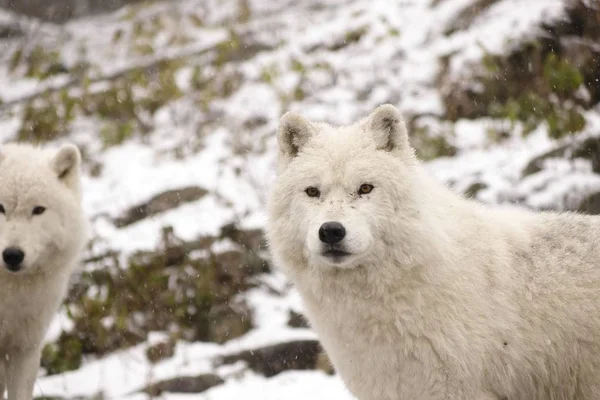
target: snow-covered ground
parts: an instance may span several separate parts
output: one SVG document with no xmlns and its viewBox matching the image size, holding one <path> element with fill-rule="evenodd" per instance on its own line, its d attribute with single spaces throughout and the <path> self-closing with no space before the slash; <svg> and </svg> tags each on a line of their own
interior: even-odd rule
<svg viewBox="0 0 600 400">
<path fill-rule="evenodd" d="M 351 123 L 382 103 L 392 102 L 408 115 L 443 116 L 444 108 L 436 80 L 441 68 L 440 57 L 450 56 L 449 73 L 459 79 L 467 79 L 468 66 L 487 53 L 502 53 L 519 41 L 539 34 L 539 23 L 564 18 L 563 0 L 499 0 L 480 13 L 468 27 L 449 35 L 443 32 L 459 13 L 477 0 L 359 0 L 295 1 L 250 0 L 250 18 L 236 21 L 237 5 L 215 0 L 186 0 L 128 8 L 110 15 L 74 21 L 62 28 L 44 27 L 34 40 L 59 46 L 64 64 L 72 65 L 84 59 L 94 66 L 93 78 L 112 74 L 165 57 L 185 60 L 176 77 L 184 96 L 169 102 L 150 117 L 152 129 L 145 137 L 136 136 L 117 146 L 102 149 L 99 122 L 91 116 L 74 119 L 68 139 L 85 146 L 87 156 L 103 166 L 100 175 L 85 174 L 85 208 L 93 223 L 94 245 L 87 256 L 115 249 L 126 255 L 142 249 L 151 250 L 159 244 L 161 227 L 170 225 L 179 239 L 192 240 L 202 234 L 214 235 L 227 223 L 236 222 L 243 228 L 261 228 L 265 222 L 265 195 L 274 179 L 275 133 L 278 117 L 289 108 L 334 124 Z M 144 350 L 163 334 L 158 332 L 146 343 L 99 358 L 86 360 L 79 370 L 51 376 L 40 374 L 35 395 L 90 398 L 102 392 L 103 398 L 139 400 L 149 397 L 138 392 L 152 382 L 184 375 L 216 373 L 227 381 L 200 394 L 162 394 L 165 399 L 351 399 L 338 378 L 319 371 L 287 371 L 269 379 L 246 370 L 242 365 L 214 368 L 215 357 L 284 341 L 316 338 L 309 329 L 287 327 L 289 310 L 303 311 L 301 301 L 279 272 L 260 278 L 283 294 L 278 295 L 261 285 L 244 295 L 255 312 L 255 328 L 243 336 L 223 344 L 178 342 L 174 356 L 156 364 L 148 363 Z M 474 182 L 484 182 L 487 187 L 479 192 L 478 199 L 493 203 L 519 198 L 525 206 L 540 208 L 565 208 L 566 195 L 576 192 L 582 195 L 600 190 L 600 176 L 593 173 L 588 161 L 549 160 L 543 171 L 522 180 L 521 171 L 536 156 L 557 146 L 542 126 L 525 138 L 513 137 L 499 144 L 490 141 L 485 133 L 499 121 L 479 119 L 457 121 L 450 139 L 458 149 L 457 155 L 427 163 L 432 174 L 462 192 Z M 119 229 L 110 221 L 126 209 L 164 191 L 191 185 L 201 186 L 210 193 L 198 200 Z M 0 67 L 0 97 L 4 105 L 69 81 L 62 74 L 45 80 L 16 78 L 5 61 Z M 242 76 L 231 97 L 212 99 L 207 110 L 199 107 L 195 90 L 190 83 L 196 65 L 212 80 L 233 72 Z M 211 54 L 203 51 L 231 38 L 230 29 L 262 46 L 263 50 L 217 68 Z M 154 52 L 138 56 L 131 49 L 134 21 L 155 21 L 160 18 L 161 28 L 149 39 Z M 9 141 L 19 129 L 19 106 L 3 108 L 0 117 L 0 139 Z M 582 134 L 564 140 L 570 142 L 600 132 L 600 114 L 597 108 L 586 112 L 587 128 Z M 68 317 L 61 312 L 46 339 L 51 342 L 64 329 L 70 329 Z M 175 46 L 169 38 L 181 34 L 188 38 Z M 443 123 L 435 118 L 433 130 L 443 131 Z M 247 123 L 259 119 L 265 122 L 250 128 Z M 20 43 L 7 43 L 7 53 Z M 122 32 L 120 41 L 115 42 L 116 31 Z"/>
</svg>

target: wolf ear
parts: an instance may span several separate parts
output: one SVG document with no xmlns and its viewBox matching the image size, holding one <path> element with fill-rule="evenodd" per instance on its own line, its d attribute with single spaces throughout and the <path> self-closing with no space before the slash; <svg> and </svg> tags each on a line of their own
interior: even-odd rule
<svg viewBox="0 0 600 400">
<path fill-rule="evenodd" d="M 74 144 L 64 144 L 58 151 L 52 160 L 51 165 L 59 180 L 63 181 L 67 186 L 73 189 L 78 189 L 79 185 L 79 181 L 81 160 L 81 155 L 79 150 Z"/>
<path fill-rule="evenodd" d="M 399 110 L 391 104 L 385 104 L 376 108 L 368 118 L 368 128 L 376 143 L 377 149 L 387 151 L 404 150 L 408 149 L 408 133 L 402 116 Z"/>
<path fill-rule="evenodd" d="M 283 154 L 291 158 L 296 157 L 300 151 L 305 145 L 314 133 L 314 128 L 310 122 L 299 114 L 292 112 L 286 112 L 281 118 L 277 135 L 280 151 Z"/>
</svg>

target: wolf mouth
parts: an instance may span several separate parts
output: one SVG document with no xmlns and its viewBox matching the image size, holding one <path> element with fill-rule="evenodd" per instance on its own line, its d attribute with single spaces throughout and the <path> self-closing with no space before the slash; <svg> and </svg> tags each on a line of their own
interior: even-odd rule
<svg viewBox="0 0 600 400">
<path fill-rule="evenodd" d="M 5 266 L 7 270 L 8 270 L 13 273 L 15 273 L 21 271 L 22 267 L 22 265 L 10 265 L 6 264 Z"/>
<path fill-rule="evenodd" d="M 336 248 L 331 247 L 333 248 L 326 249 L 322 254 L 325 256 L 330 257 L 336 259 L 345 257 L 350 255 L 351 254 L 347 252 Z"/>
</svg>

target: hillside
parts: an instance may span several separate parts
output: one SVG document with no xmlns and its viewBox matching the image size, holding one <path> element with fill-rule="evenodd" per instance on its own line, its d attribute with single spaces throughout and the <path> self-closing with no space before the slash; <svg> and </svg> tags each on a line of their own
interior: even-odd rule
<svg viewBox="0 0 600 400">
<path fill-rule="evenodd" d="M 91 220 L 93 237 L 68 296 L 47 338 L 35 395 L 63 399 L 144 399 L 154 395 L 169 399 L 350 399 L 301 316 L 303 307 L 296 292 L 268 260 L 262 233 L 266 196 L 272 182 L 276 151 L 275 132 L 280 115 L 289 109 L 335 124 L 351 123 L 382 103 L 393 103 L 405 113 L 414 146 L 432 174 L 458 192 L 488 203 L 513 203 L 533 209 L 573 210 L 600 215 L 600 7 L 594 0 L 434 0 L 390 2 L 386 0 L 269 1 L 265 0 L 182 0 L 175 2 L 143 2 L 103 15 L 73 20 L 63 25 L 44 24 L 0 10 L 0 139 L 58 143 L 69 140 L 82 147 L 85 165 L 85 209 Z"/>
</svg>

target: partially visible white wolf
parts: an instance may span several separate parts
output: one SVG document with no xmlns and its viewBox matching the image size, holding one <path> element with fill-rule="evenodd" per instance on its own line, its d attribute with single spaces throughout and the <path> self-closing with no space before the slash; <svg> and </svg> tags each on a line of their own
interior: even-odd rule
<svg viewBox="0 0 600 400">
<path fill-rule="evenodd" d="M 308 121 L 293 112 L 282 116 L 278 136 L 280 149 L 278 177 L 270 199 L 267 235 L 275 264 L 283 268 L 302 296 L 309 320 L 348 389 L 360 400 L 600 400 L 600 218 L 570 214 L 539 213 L 493 208 L 462 198 L 429 177 L 414 155 L 401 114 L 391 104 L 377 108 L 370 116 L 350 126 L 336 127 Z"/>
<path fill-rule="evenodd" d="M 81 206 L 80 177 L 80 153 L 76 146 L 68 144 L 55 151 L 22 144 L 8 144 L 0 147 L 0 372 L 0 399 L 7 388 L 9 400 L 31 400 L 33 393 L 33 387 L 39 367 L 41 342 L 65 294 L 69 278 L 86 240 L 86 223 Z"/>
</svg>

